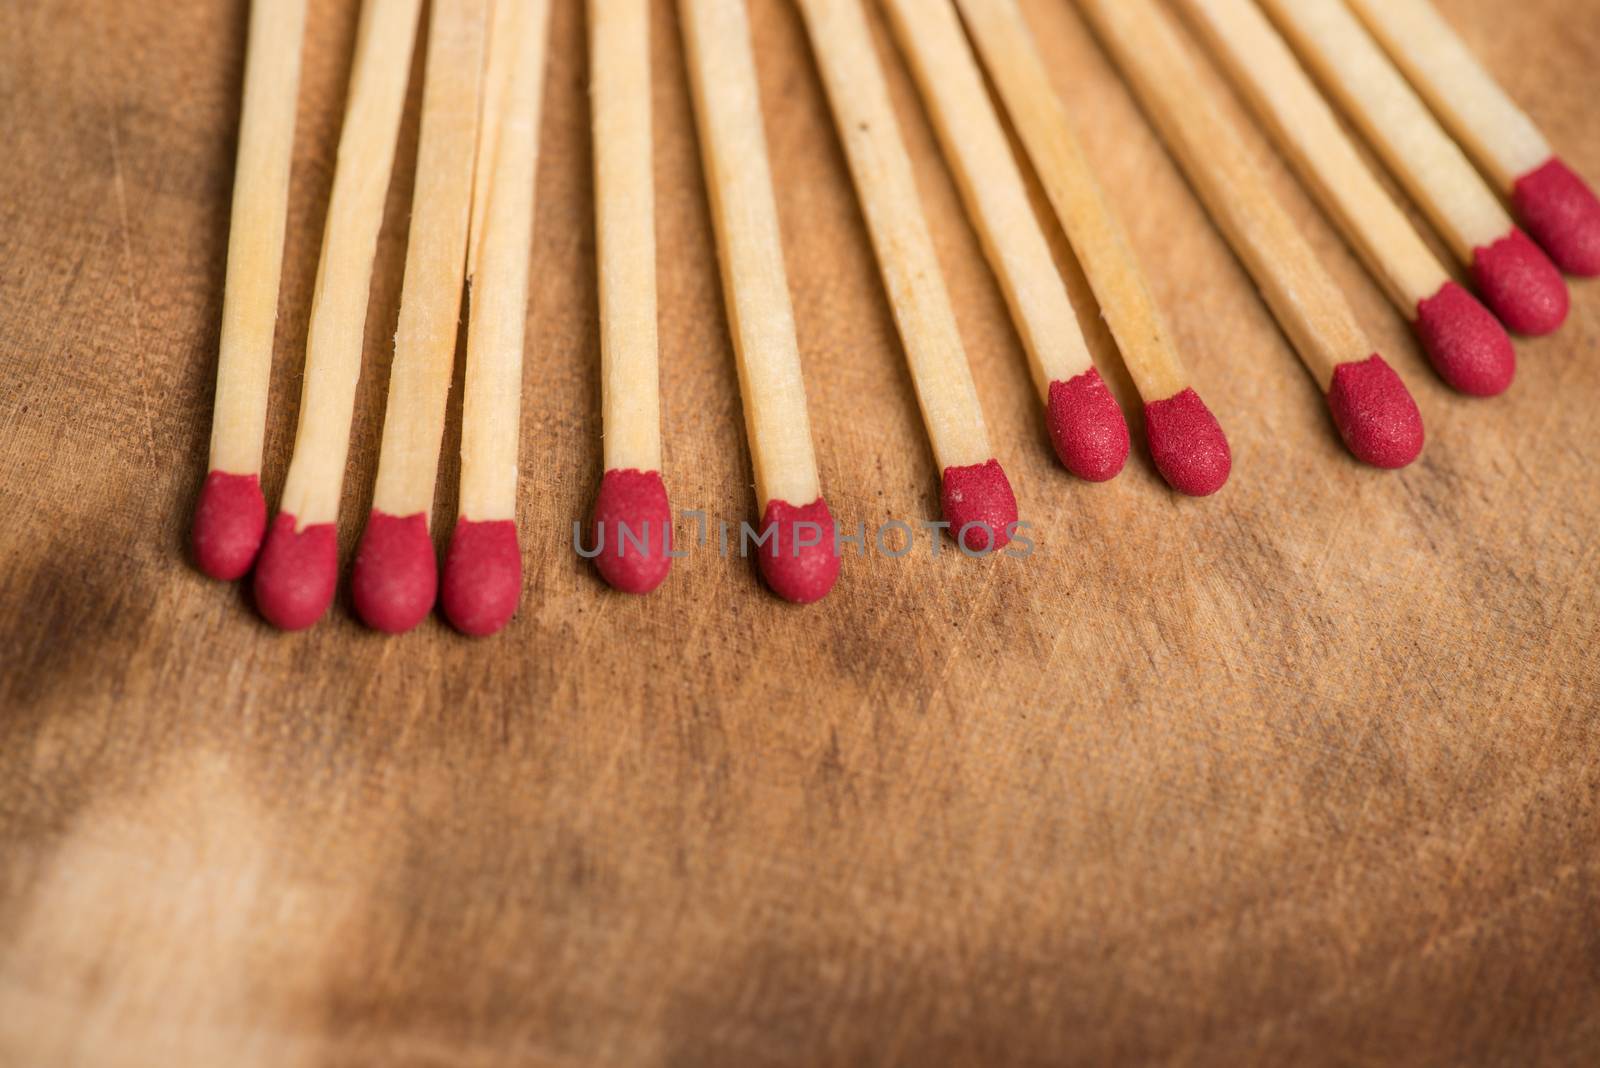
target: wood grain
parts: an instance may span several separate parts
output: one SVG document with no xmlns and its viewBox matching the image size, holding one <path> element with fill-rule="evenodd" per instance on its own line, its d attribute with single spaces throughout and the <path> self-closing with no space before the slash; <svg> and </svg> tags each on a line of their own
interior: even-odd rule
<svg viewBox="0 0 1600 1068">
<path fill-rule="evenodd" d="M 1053 462 L 1020 346 L 882 17 L 873 26 L 997 450 L 1035 527 L 1033 556 L 976 563 L 953 552 L 850 558 L 828 602 L 797 610 L 763 592 L 753 564 L 698 548 L 649 599 L 612 594 L 570 547 L 601 470 L 598 337 L 582 3 L 555 3 L 530 302 L 520 504 L 528 588 L 522 613 L 499 639 L 467 642 L 436 620 L 397 640 L 366 632 L 343 602 L 309 634 L 282 636 L 186 562 L 182 540 L 203 473 L 218 337 L 246 11 L 241 1 L 0 3 L 0 598 L 0 1065 L 672 1065 L 1228 1063 L 1580 1065 L 1600 1047 L 1599 492 L 1600 288 L 1577 283 L 1572 320 L 1554 339 L 1522 344 L 1519 382 L 1491 403 L 1455 397 L 1429 375 L 1401 320 L 1253 130 L 1249 145 L 1425 412 L 1428 450 L 1404 473 L 1369 472 L 1345 457 L 1311 384 L 1070 4 L 1030 0 L 1026 13 L 1197 383 L 1230 433 L 1236 475 L 1215 500 L 1179 500 L 1140 453 L 1111 485 L 1076 483 Z M 800 18 L 787 1 L 750 0 L 770 145 L 822 480 L 842 524 L 937 516 L 937 476 Z M 675 503 L 736 522 L 755 508 L 674 4 L 653 4 L 664 447 Z M 350 0 L 318 0 L 310 15 L 264 476 L 269 501 L 281 491 L 356 13 Z M 1443 0 L 1441 9 L 1576 167 L 1600 176 L 1600 11 L 1558 0 Z M 414 88 L 379 252 L 342 514 L 346 560 L 369 502 L 403 263 L 418 100 Z M 453 398 L 436 507 L 454 508 L 460 403 Z M 1063 259 L 1086 322 L 1098 322 L 1079 273 Z"/>
</svg>

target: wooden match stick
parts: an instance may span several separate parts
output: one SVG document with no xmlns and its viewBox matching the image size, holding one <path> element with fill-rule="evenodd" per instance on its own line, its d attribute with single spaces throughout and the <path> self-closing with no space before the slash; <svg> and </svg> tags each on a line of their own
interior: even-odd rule
<svg viewBox="0 0 1600 1068">
<path fill-rule="evenodd" d="M 834 539 L 834 522 L 822 494 L 814 453 L 760 107 L 759 91 L 744 0 L 680 0 L 680 12 L 732 338 L 735 350 L 763 533 L 772 535 L 771 550 L 758 551 L 758 564 L 770 588 L 789 601 L 808 604 L 824 596 L 835 583 L 840 563 Z"/>
<path fill-rule="evenodd" d="M 920 205 L 910 161 L 900 135 L 872 37 L 859 0 L 799 0 L 801 8 L 903 344 L 922 415 L 941 474 L 942 514 L 956 540 L 968 551 L 982 553 L 1005 545 L 1018 518 L 1013 490 L 990 445 L 984 419 L 929 230 Z"/>
<path fill-rule="evenodd" d="M 402 295 L 373 502 L 352 570 L 352 590 L 357 613 L 372 627 L 394 634 L 411 629 L 432 609 L 438 586 L 437 563 L 429 527 L 458 331 L 465 272 L 488 0 L 435 0 L 431 9 L 415 184 Z"/>
<path fill-rule="evenodd" d="M 1434 369 L 1454 388 L 1476 396 L 1496 395 L 1508 387 L 1515 372 L 1515 352 L 1502 326 L 1467 290 L 1454 281 L 1371 171 L 1329 107 L 1283 41 L 1252 0 L 1183 0 L 1192 18 L 1287 158 L 1403 315 L 1411 322 Z"/>
<path fill-rule="evenodd" d="M 1563 271 L 1585 277 L 1600 276 L 1600 201 L 1591 187 L 1556 155 L 1542 133 L 1478 61 L 1427 0 L 1352 0 L 1352 5 L 1438 115 L 1510 204 L 1520 222 Z"/>
<path fill-rule="evenodd" d="M 360 368 L 371 275 L 404 104 L 421 0 L 366 0 L 357 37 L 348 102 L 329 203 L 308 334 L 302 393 L 294 450 L 279 511 L 269 531 L 255 572 L 254 590 L 259 610 L 277 627 L 293 630 L 311 626 L 325 611 L 334 593 L 337 568 L 337 519 Z"/>
<path fill-rule="evenodd" d="M 637 594 L 649 593 L 667 577 L 671 562 L 671 511 L 661 472 L 662 454 L 658 358 L 651 101 L 650 19 L 649 0 L 590 0 L 588 5 L 600 324 L 604 470 L 595 508 L 599 572 L 614 588 Z"/>
<path fill-rule="evenodd" d="M 192 527 L 192 547 L 199 568 L 212 577 L 229 581 L 244 576 L 257 556 L 266 524 L 266 507 L 260 486 L 260 472 L 285 234 L 306 0 L 263 1 L 251 5 L 208 473 L 202 489 Z"/>
<path fill-rule="evenodd" d="M 1511 330 L 1530 335 L 1549 334 L 1565 320 L 1569 298 L 1565 282 L 1546 255 L 1516 226 L 1487 185 L 1402 76 L 1341 0 L 1260 0 L 1326 88 L 1360 128 L 1469 271 L 1486 303 Z"/>
<path fill-rule="evenodd" d="M 493 0 L 484 83 L 484 115 L 479 125 L 475 169 L 488 180 L 476 182 L 468 253 L 469 307 L 458 515 L 445 563 L 440 601 L 448 619 L 461 632 L 479 637 L 497 632 L 510 620 L 520 600 L 522 573 L 516 522 L 522 375 L 540 124 L 550 0 Z"/>
<path fill-rule="evenodd" d="M 1220 425 L 1197 393 L 1169 335 L 1140 268 L 1073 131 L 1016 0 L 958 0 L 966 25 L 1087 277 L 1144 405 L 1147 441 L 1158 470 L 1175 490 L 1200 497 L 1221 489 L 1231 470 L 1231 451 Z"/>
<path fill-rule="evenodd" d="M 1047 410 L 1047 424 L 1059 459 L 1073 473 L 1089 481 L 1106 481 L 1121 471 L 1130 445 L 1124 416 L 1093 364 L 1083 334 L 1001 126 L 951 0 L 888 0 L 886 5 L 896 34 L 909 61 L 992 269 L 999 280 L 1029 360 L 1030 370 Z"/>
<path fill-rule="evenodd" d="M 1168 15 L 1151 0 L 1079 0 L 1216 222 L 1250 273 L 1304 364 L 1326 396 L 1335 425 L 1353 456 L 1374 466 L 1392 468 L 1409 464 L 1420 451 L 1424 435 L 1419 411 L 1401 379 L 1374 350 L 1339 289 L 1277 201 L 1240 138 L 1221 111 L 1212 89 L 1204 82 Z"/>
</svg>

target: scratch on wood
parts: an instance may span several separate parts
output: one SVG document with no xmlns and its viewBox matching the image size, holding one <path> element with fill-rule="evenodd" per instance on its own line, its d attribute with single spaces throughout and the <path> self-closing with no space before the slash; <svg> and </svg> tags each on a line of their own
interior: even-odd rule
<svg viewBox="0 0 1600 1068">
<path fill-rule="evenodd" d="M 117 120 L 114 112 L 108 125 L 113 169 L 114 186 L 119 216 L 119 225 L 123 255 L 123 271 L 131 304 L 131 320 L 135 337 L 136 378 L 139 389 L 141 412 L 143 419 L 147 463 L 153 474 L 158 471 L 153 419 L 149 394 L 148 373 L 144 350 L 145 333 L 142 326 L 141 303 L 134 275 L 134 263 L 126 193 Z"/>
<path fill-rule="evenodd" d="M 966 618 L 957 629 L 956 640 L 945 644 L 944 665 L 935 684 L 921 703 L 921 709 L 924 713 L 932 706 L 942 691 L 955 664 L 966 653 L 967 645 L 961 640 L 977 617 L 979 608 L 984 604 L 992 587 L 997 568 L 990 566 L 984 568 L 986 574 L 982 586 L 974 597 Z M 984 561 L 992 565 L 993 561 Z"/>
</svg>

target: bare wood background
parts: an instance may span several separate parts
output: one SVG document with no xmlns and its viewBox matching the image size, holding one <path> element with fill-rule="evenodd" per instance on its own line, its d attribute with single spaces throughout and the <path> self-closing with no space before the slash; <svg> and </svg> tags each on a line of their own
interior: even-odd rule
<svg viewBox="0 0 1600 1068">
<path fill-rule="evenodd" d="M 1518 384 L 1492 403 L 1455 397 L 1429 375 L 1402 323 L 1254 133 L 1260 158 L 1422 405 L 1430 437 L 1423 459 L 1399 475 L 1364 470 L 1344 456 L 1311 384 L 1069 4 L 1032 0 L 1027 11 L 1237 459 L 1233 483 L 1203 503 L 1167 493 L 1141 450 L 1112 485 L 1077 484 L 1053 463 L 1022 356 L 898 56 L 877 26 L 984 404 L 1038 547 L 1031 558 L 972 562 L 958 555 L 850 558 L 830 600 L 802 611 L 766 595 L 751 564 L 700 550 L 648 600 L 611 594 L 569 547 L 599 477 L 597 334 L 581 3 L 558 0 L 543 134 L 523 445 L 524 607 L 503 637 L 472 643 L 435 621 L 398 640 L 364 631 L 344 601 L 308 635 L 272 633 L 238 589 L 207 582 L 185 561 L 184 534 L 204 468 L 241 74 L 242 1 L 10 0 L 0 18 L 0 1062 L 9 1065 L 662 1065 L 1210 1063 L 1581 1064 L 1600 1050 L 1600 816 L 1597 285 L 1577 283 L 1572 321 L 1555 339 L 1522 344 Z M 788 259 L 826 493 L 844 523 L 937 515 L 936 475 L 802 28 L 788 2 L 751 0 Z M 654 38 L 667 482 L 676 505 L 737 522 L 755 509 L 674 12 L 658 3 Z M 1444 0 L 1445 11 L 1579 168 L 1600 177 L 1600 8 L 1558 0 Z M 280 488 L 297 406 L 300 360 L 355 20 L 355 0 L 322 0 L 311 18 L 268 445 L 268 499 Z M 368 504 L 401 277 L 415 138 L 415 92 L 379 256 L 343 518 L 346 555 Z M 457 397 L 438 504 L 453 513 Z"/>
</svg>

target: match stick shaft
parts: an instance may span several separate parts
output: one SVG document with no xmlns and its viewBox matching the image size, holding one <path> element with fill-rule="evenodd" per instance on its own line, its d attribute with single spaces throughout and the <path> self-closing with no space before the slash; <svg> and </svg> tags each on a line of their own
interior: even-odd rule
<svg viewBox="0 0 1600 1068">
<path fill-rule="evenodd" d="M 1342 294 L 1279 204 L 1239 136 L 1219 109 L 1212 89 L 1205 84 L 1168 16 L 1148 0 L 1079 0 L 1080 7 L 1091 19 L 1213 217 L 1248 270 L 1307 368 L 1325 393 L 1339 364 L 1368 357 L 1374 351 Z"/>
<path fill-rule="evenodd" d="M 681 0 L 680 10 L 729 317 L 737 362 L 760 511 L 773 499 L 799 504 L 813 502 L 821 496 L 785 268 L 746 11 L 742 0 Z"/>
<path fill-rule="evenodd" d="M 1476 249 L 1497 242 L 1513 228 L 1511 218 L 1458 147 L 1341 0 L 1260 0 L 1325 86 L 1362 131 L 1463 263 L 1472 263 Z"/>
<path fill-rule="evenodd" d="M 1552 148 L 1531 120 L 1500 87 L 1427 0 L 1352 0 L 1352 6 L 1435 112 L 1498 187 L 1509 190 L 1518 179 L 1552 158 Z"/>
<path fill-rule="evenodd" d="M 476 173 L 489 176 L 477 184 L 468 268 L 470 283 L 467 359 L 464 379 L 459 516 L 477 522 L 515 519 L 523 360 L 542 99 L 550 0 L 495 0 L 484 80 L 486 105 L 478 136 Z"/>
<path fill-rule="evenodd" d="M 1148 402 L 1166 399 L 1188 387 L 1190 379 L 1172 344 L 1138 262 L 1091 169 L 1051 82 L 1016 0 L 958 0 L 967 27 L 1078 258 L 1141 397 Z"/>
<path fill-rule="evenodd" d="M 994 456 L 954 315 L 870 31 L 859 0 L 799 0 L 895 317 L 936 461 L 941 470 L 985 463 Z"/>
<path fill-rule="evenodd" d="M 260 472 L 284 243 L 307 0 L 257 0 L 251 5 L 243 96 L 230 230 L 209 469 L 237 474 Z"/>
<path fill-rule="evenodd" d="M 296 518 L 298 527 L 335 522 L 349 445 L 355 391 L 359 376 L 372 270 L 403 107 L 421 0 L 368 0 L 362 15 L 351 74 L 349 99 L 338 153 L 310 319 L 302 393 L 294 451 L 280 509 Z"/>
<path fill-rule="evenodd" d="M 609 470 L 657 471 L 661 465 L 661 444 L 652 147 L 649 0 L 589 0 L 590 88 L 593 129 L 601 354 L 604 467 Z"/>
<path fill-rule="evenodd" d="M 1028 356 L 1036 388 L 1047 401 L 1051 383 L 1071 379 L 1092 367 L 1089 351 L 1047 241 L 1032 208 L 1023 179 L 951 0 L 886 0 L 893 28 L 914 72 L 988 260 L 1000 282 Z"/>
<path fill-rule="evenodd" d="M 434 0 L 430 23 L 414 197 L 401 302 L 373 506 L 391 516 L 430 515 L 459 324 L 466 260 L 488 0 Z"/>
<path fill-rule="evenodd" d="M 1407 319 L 1415 319 L 1419 303 L 1435 295 L 1451 277 L 1364 161 L 1336 117 L 1276 31 L 1251 0 L 1181 0 L 1220 60 L 1288 159 Z"/>
<path fill-rule="evenodd" d="M 468 278 L 470 282 L 477 261 L 489 190 L 493 177 L 493 166 L 479 165 L 491 161 L 481 160 L 485 132 L 499 130 L 509 88 L 509 57 L 502 56 L 497 59 L 494 50 L 496 41 L 508 43 L 521 16 L 518 0 L 502 3 L 497 0 L 489 0 L 484 62 L 485 68 L 481 84 L 480 115 L 478 124 L 479 148 L 475 155 L 474 179 L 468 253 Z"/>
</svg>

